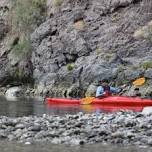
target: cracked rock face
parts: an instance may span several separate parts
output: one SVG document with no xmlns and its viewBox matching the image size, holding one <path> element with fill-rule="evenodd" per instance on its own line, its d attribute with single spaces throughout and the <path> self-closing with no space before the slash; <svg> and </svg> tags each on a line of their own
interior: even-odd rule
<svg viewBox="0 0 152 152">
<path fill-rule="evenodd" d="M 151 84 L 152 82 L 150 69 L 142 69 L 141 64 L 146 60 L 151 61 L 152 51 L 152 46 L 150 41 L 143 39 L 136 40 L 133 36 L 135 31 L 139 28 L 147 24 L 151 19 L 151 3 L 147 0 L 78 0 L 72 1 L 70 0 L 58 1 L 58 3 L 54 3 L 53 0 L 47 0 L 47 16 L 46 21 L 41 24 L 32 32 L 30 36 L 32 44 L 32 55 L 24 58 L 21 62 L 11 54 L 12 48 L 10 44 L 12 44 L 20 38 L 15 35 L 9 35 L 9 29 L 7 17 L 11 5 L 10 0 L 1 0 L 0 3 L 0 83 L 6 85 L 13 81 L 16 73 L 21 70 L 24 71 L 24 77 L 34 79 L 36 91 L 36 93 L 41 94 L 48 92 L 53 95 L 58 96 L 69 96 L 72 94 L 82 94 L 84 95 L 88 88 L 97 81 L 106 78 L 116 85 L 123 84 L 125 80 L 132 83 L 132 80 L 143 75 L 149 79 L 149 84 Z M 24 84 L 28 79 L 24 79 Z"/>
<path fill-rule="evenodd" d="M 19 38 L 18 33 L 12 34 L 11 28 L 12 26 L 12 14 L 10 14 L 12 10 L 12 1 L 8 0 L 1 0 L 0 3 L 0 74 L 1 72 L 0 79 L 0 86 L 5 86 L 9 84 L 14 85 L 23 83 L 19 79 L 17 75 L 23 74 L 23 80 L 26 76 L 26 82 L 32 75 L 32 65 L 29 56 L 21 60 L 18 56 L 14 56 L 12 52 L 13 48 L 13 46 L 15 46 L 19 40 Z"/>
<path fill-rule="evenodd" d="M 0 40 L 2 40 L 5 36 L 9 30 L 8 24 L 7 21 L 8 23 L 7 16 L 8 18 L 8 13 L 10 6 L 9 0 L 2 0 L 0 3 Z"/>
<path fill-rule="evenodd" d="M 65 0 L 59 5 L 57 11 L 52 11 L 54 5 L 48 0 L 49 12 L 48 13 L 50 18 L 45 22 L 31 34 L 31 38 L 34 49 L 32 56 L 32 61 L 34 68 L 34 77 L 38 86 L 41 85 L 41 91 L 43 87 L 51 90 L 55 87 L 65 87 L 65 91 L 72 85 L 76 85 L 83 90 L 86 90 L 88 86 L 96 80 L 106 77 L 114 81 L 115 77 L 118 77 L 119 65 L 133 66 L 137 57 L 144 57 L 150 54 L 151 45 L 148 41 L 140 40 L 136 40 L 132 37 L 135 30 L 146 23 L 151 14 L 149 14 L 145 20 L 144 8 L 141 12 L 143 6 L 143 2 L 136 0 L 105 0 L 71 1 Z M 139 72 L 135 72 L 131 75 L 126 76 L 127 71 L 119 75 L 125 76 L 125 79 L 130 80 L 140 74 Z M 69 72 L 68 67 L 71 63 L 72 68 Z M 129 58 L 128 63 L 122 60 L 128 58 Z M 117 58 L 113 57 L 117 56 Z"/>
<path fill-rule="evenodd" d="M 9 0 L 1 0 L 0 3 L 0 65 L 1 63 L 0 70 L 0 83 L 2 84 L 3 81 L 5 83 L 7 80 L 9 74 L 8 73 L 6 69 L 8 61 L 5 55 L 7 54 L 5 53 L 9 50 L 9 46 L 6 47 L 4 41 L 2 41 L 6 38 L 5 37 L 9 31 L 8 18 L 8 14 L 10 7 L 11 7 L 10 2 Z"/>
</svg>

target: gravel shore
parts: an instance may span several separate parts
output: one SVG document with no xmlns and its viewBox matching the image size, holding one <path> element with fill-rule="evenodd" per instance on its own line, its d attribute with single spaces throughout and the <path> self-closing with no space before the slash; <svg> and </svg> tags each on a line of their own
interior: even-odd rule
<svg viewBox="0 0 152 152">
<path fill-rule="evenodd" d="M 136 113 L 129 111 L 121 111 L 119 112 L 106 114 L 104 113 L 88 114 L 84 114 L 81 112 L 75 115 L 63 115 L 65 116 L 48 115 L 44 114 L 43 116 L 31 116 L 25 117 L 11 118 L 3 116 L 0 117 L 0 140 L 5 139 L 11 141 L 23 142 L 29 144 L 36 142 L 49 142 L 55 144 L 63 144 L 78 145 L 94 143 L 110 144 L 135 145 L 143 145 L 152 146 L 152 115 L 145 115 L 141 113 Z"/>
</svg>

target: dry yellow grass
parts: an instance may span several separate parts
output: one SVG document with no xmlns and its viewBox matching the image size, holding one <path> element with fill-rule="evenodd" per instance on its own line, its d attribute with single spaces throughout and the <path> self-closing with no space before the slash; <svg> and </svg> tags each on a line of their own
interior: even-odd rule
<svg viewBox="0 0 152 152">
<path fill-rule="evenodd" d="M 54 0 L 52 1 L 53 7 L 57 7 L 61 6 L 61 5 L 63 1 L 64 0 Z"/>
<path fill-rule="evenodd" d="M 83 20 L 79 20 L 81 21 L 78 21 L 74 23 L 74 27 L 75 29 L 80 31 L 83 30 L 84 30 L 85 24 Z"/>
<path fill-rule="evenodd" d="M 151 20 L 148 24 L 149 27 L 152 27 L 152 22 Z"/>
<path fill-rule="evenodd" d="M 139 29 L 135 31 L 133 36 L 135 37 L 133 38 L 137 38 L 137 39 L 145 37 L 144 36 L 144 31 L 141 29 L 143 28 Z"/>
</svg>

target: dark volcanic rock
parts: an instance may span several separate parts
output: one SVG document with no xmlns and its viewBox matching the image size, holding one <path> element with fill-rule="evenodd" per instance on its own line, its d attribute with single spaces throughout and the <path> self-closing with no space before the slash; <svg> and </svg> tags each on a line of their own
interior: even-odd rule
<svg viewBox="0 0 152 152">
<path fill-rule="evenodd" d="M 147 0 L 76 0 L 74 1 L 66 0 L 54 3 L 52 0 L 47 0 L 47 4 L 48 8 L 47 13 L 48 15 L 45 21 L 31 33 L 30 37 L 32 44 L 32 56 L 28 55 L 23 60 L 19 60 L 19 58 L 12 55 L 13 46 L 20 38 L 18 35 L 13 37 L 11 44 L 5 39 L 13 36 L 9 36 L 9 27 L 7 24 L 6 16 L 10 8 L 10 0 L 1 0 L 0 5 L 0 73 L 3 73 L 0 77 L 0 82 L 6 85 L 11 83 L 15 85 L 16 81 L 20 83 L 31 83 L 35 82 L 35 94 L 49 94 L 53 96 L 71 96 L 84 95 L 88 87 L 97 81 L 106 78 L 110 80 L 113 85 L 123 84 L 126 81 L 131 81 L 141 76 L 145 75 L 145 77 L 151 80 L 151 73 L 150 69 L 145 69 L 141 66 L 143 62 L 152 56 L 152 46 L 150 41 L 145 39 L 138 39 L 134 38 L 134 32 L 143 26 L 145 26 L 151 19 L 151 3 Z M 6 65 L 5 67 L 1 65 Z"/>
<path fill-rule="evenodd" d="M 66 0 L 55 10 L 50 0 L 48 0 L 48 4 L 50 4 L 49 10 L 50 18 L 32 33 L 31 38 L 33 44 L 34 50 L 32 54 L 32 62 L 34 66 L 34 79 L 36 80 L 38 88 L 43 89 L 48 87 L 49 92 L 51 90 L 54 92 L 53 88 L 58 86 L 58 88 L 65 87 L 65 92 L 71 85 L 78 85 L 79 90 L 86 90 L 88 86 L 96 80 L 107 78 L 114 81 L 115 77 L 120 77 L 116 74 L 120 74 L 119 69 L 120 65 L 124 66 L 131 65 L 136 65 L 136 59 L 127 62 L 123 59 L 137 56 L 144 57 L 148 54 L 151 47 L 150 43 L 148 41 L 140 40 L 135 40 L 133 37 L 133 32 L 148 21 L 148 15 L 145 21 L 145 16 L 143 12 L 148 10 L 143 9 L 144 5 L 143 1 L 129 0 L 106 0 L 81 1 L 77 0 L 74 2 Z M 122 79 L 132 80 L 144 74 L 144 71 L 139 70 L 135 71 L 124 70 L 121 74 Z M 71 63 L 72 68 L 69 72 L 68 67 Z M 52 77 L 52 73 L 56 73 Z M 81 72 L 78 71 L 81 67 Z M 42 92 L 39 89 L 38 92 Z M 110 56 L 113 56 L 111 59 Z"/>
</svg>

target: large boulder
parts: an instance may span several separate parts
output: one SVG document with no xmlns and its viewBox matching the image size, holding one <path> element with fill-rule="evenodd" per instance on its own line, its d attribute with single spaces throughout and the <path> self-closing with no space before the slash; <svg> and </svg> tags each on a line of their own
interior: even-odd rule
<svg viewBox="0 0 152 152">
<path fill-rule="evenodd" d="M 89 86 L 86 91 L 85 94 L 86 97 L 94 97 L 96 93 L 97 85 L 92 84 L 90 85 Z"/>
<path fill-rule="evenodd" d="M 147 116 L 148 115 L 152 115 L 152 107 L 146 107 L 142 110 L 142 114 Z"/>
<path fill-rule="evenodd" d="M 12 100 L 17 100 L 17 98 L 23 96 L 23 89 L 20 87 L 12 87 L 10 88 L 6 91 L 5 95 L 7 99 L 7 100 L 14 101 Z"/>
</svg>

